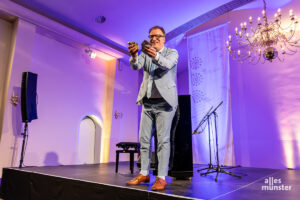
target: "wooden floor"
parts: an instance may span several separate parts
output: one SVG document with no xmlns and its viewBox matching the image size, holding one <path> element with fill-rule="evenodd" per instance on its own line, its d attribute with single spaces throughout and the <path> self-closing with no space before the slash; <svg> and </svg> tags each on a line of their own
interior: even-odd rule
<svg viewBox="0 0 300 200">
<path fill-rule="evenodd" d="M 215 183 L 215 173 L 205 176 L 201 176 L 196 170 L 206 167 L 205 165 L 194 165 L 194 176 L 189 180 L 176 180 L 170 177 L 166 179 L 168 183 L 166 191 L 157 192 L 164 196 L 171 196 L 182 197 L 186 199 L 212 199 L 223 200 L 231 199 L 244 200 L 251 199 L 278 200 L 276 199 L 294 200 L 299 199 L 300 193 L 300 170 L 294 170 L 268 169 L 241 167 L 227 170 L 240 175 L 242 175 L 242 179 L 225 174 L 219 174 L 218 181 Z M 121 162 L 119 166 L 119 173 L 115 174 L 115 163 L 88 165 L 67 166 L 47 167 L 27 167 L 22 169 L 22 171 L 48 175 L 56 177 L 62 177 L 68 179 L 77 180 L 108 185 L 112 187 L 127 188 L 134 190 L 152 193 L 151 187 L 156 178 L 151 175 L 151 180 L 149 184 L 144 184 L 136 186 L 127 186 L 125 183 L 139 173 L 135 167 L 134 174 L 130 174 L 129 167 L 129 162 Z M 277 190 L 264 190 L 269 186 L 277 186 Z M 279 185 L 282 188 L 290 188 L 290 190 L 278 190 Z M 281 181 L 274 181 L 275 179 Z"/>
</svg>

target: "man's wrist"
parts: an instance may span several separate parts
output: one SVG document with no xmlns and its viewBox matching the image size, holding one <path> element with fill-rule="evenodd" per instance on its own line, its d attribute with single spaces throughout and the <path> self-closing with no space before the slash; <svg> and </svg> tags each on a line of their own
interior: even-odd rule
<svg viewBox="0 0 300 200">
<path fill-rule="evenodd" d="M 130 59 L 130 63 L 133 64 L 137 64 L 138 60 L 138 55 L 131 55 Z"/>
<path fill-rule="evenodd" d="M 132 58 L 133 57 L 137 57 L 138 55 L 137 51 L 136 53 L 130 54 Z"/>
<path fill-rule="evenodd" d="M 133 55 L 131 56 L 133 60 L 137 60 L 138 56 L 139 55 Z"/>
</svg>

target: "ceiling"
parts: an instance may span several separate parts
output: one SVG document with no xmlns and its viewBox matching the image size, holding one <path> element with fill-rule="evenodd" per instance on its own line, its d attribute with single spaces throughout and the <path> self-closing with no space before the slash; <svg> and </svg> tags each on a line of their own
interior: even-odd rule
<svg viewBox="0 0 300 200">
<path fill-rule="evenodd" d="M 192 19 L 197 17 L 217 7 L 231 1 L 232 0 L 210 0 L 208 4 L 206 0 L 188 0 L 188 2 L 180 0 L 173 0 L 171 1 L 163 0 L 92 0 L 35 0 L 11 0 L 14 2 L 22 5 L 46 16 L 57 19 L 61 22 L 74 26 L 85 32 L 87 32 L 97 36 L 97 37 L 107 39 L 126 48 L 128 41 L 135 41 L 139 43 L 148 38 L 147 37 L 149 28 L 155 25 L 161 25 L 168 32 L 187 22 Z M 100 24 L 95 21 L 97 16 L 105 16 L 106 20 L 104 24 Z"/>
<path fill-rule="evenodd" d="M 10 0 L 52 19 L 79 31 L 95 37 L 124 51 L 127 49 L 127 41 L 135 41 L 140 43 L 147 38 L 149 28 L 155 25 L 159 25 L 164 27 L 168 34 L 173 30 L 202 15 L 227 3 L 233 0 L 174 0 L 170 1 L 166 0 Z M 247 6 L 251 8 L 263 5 L 262 0 L 235 0 L 235 2 L 248 1 L 254 1 L 241 8 L 245 9 Z M 96 22 L 97 16 L 105 16 L 106 21 L 101 24 Z M 285 3 L 292 0 L 278 0 L 275 6 L 277 6 L 278 2 Z M 274 0 L 266 0 L 274 5 Z"/>
</svg>

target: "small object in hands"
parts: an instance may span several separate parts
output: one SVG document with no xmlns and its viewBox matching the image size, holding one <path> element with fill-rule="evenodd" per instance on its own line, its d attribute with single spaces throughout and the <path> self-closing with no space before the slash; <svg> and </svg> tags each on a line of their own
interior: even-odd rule
<svg viewBox="0 0 300 200">
<path fill-rule="evenodd" d="M 134 45 L 138 48 L 138 44 L 135 42 L 128 42 L 128 44 L 129 46 Z"/>
<path fill-rule="evenodd" d="M 130 46 L 132 45 L 136 46 L 137 50 L 133 53 L 134 55 L 137 51 L 138 52 L 139 47 L 137 43 L 135 42 L 128 42 L 129 47 Z"/>
<path fill-rule="evenodd" d="M 145 39 L 142 43 L 142 52 L 144 52 L 145 54 L 145 50 L 150 48 L 152 45 L 146 40 Z"/>
</svg>

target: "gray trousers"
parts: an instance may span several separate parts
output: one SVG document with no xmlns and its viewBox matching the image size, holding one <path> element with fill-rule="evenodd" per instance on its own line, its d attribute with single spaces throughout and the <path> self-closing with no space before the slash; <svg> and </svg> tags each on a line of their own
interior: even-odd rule
<svg viewBox="0 0 300 200">
<path fill-rule="evenodd" d="M 141 145 L 140 149 L 141 157 L 141 170 L 149 170 L 152 150 L 151 147 L 152 130 L 154 125 L 155 125 L 157 133 L 157 146 L 158 168 L 158 176 L 168 176 L 168 169 L 170 154 L 170 133 L 172 122 L 176 109 L 171 107 L 164 99 L 150 99 L 144 98 L 140 124 L 139 139 Z"/>
</svg>

